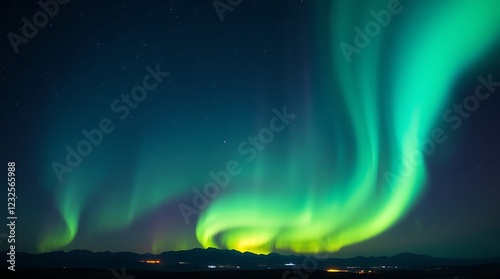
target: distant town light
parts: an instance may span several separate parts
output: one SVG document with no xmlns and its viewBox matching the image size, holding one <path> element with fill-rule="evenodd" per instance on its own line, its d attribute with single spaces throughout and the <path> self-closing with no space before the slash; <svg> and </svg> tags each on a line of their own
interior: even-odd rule
<svg viewBox="0 0 500 279">
<path fill-rule="evenodd" d="M 153 264 L 160 264 L 160 260 L 141 260 L 142 263 Z"/>
<path fill-rule="evenodd" d="M 331 272 L 340 273 L 338 272 L 342 273 L 346 273 L 350 271 L 346 270 L 343 270 L 332 268 L 326 270 L 327 272 Z"/>
</svg>

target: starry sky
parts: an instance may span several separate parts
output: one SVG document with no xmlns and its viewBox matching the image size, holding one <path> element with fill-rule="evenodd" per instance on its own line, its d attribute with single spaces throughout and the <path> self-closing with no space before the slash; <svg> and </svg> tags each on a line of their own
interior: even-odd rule
<svg viewBox="0 0 500 279">
<path fill-rule="evenodd" d="M 17 250 L 37 253 L 62 250 L 127 251 L 141 253 L 211 247 L 259 253 L 308 254 L 328 253 L 331 257 L 388 256 L 403 252 L 455 258 L 500 257 L 500 154 L 498 129 L 500 80 L 500 2 L 494 0 L 420 1 L 415 0 L 257 1 L 152 1 L 60 1 L 45 8 L 32 1 L 5 1 L 1 3 L 0 115 L 3 134 L 0 154 L 6 169 L 8 161 L 16 161 Z M 7 209 L 7 190 L 2 190 L 0 205 Z M 5 241 L 0 243 L 1 250 L 8 249 Z"/>
</svg>

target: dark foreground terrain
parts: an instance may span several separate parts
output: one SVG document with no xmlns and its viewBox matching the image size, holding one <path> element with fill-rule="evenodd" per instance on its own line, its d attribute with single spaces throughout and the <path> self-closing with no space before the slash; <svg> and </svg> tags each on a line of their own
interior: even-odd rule
<svg viewBox="0 0 500 279">
<path fill-rule="evenodd" d="M 485 278 L 500 278 L 500 268 L 489 266 L 473 267 L 456 267 L 442 271 L 433 270 L 429 271 L 424 269 L 418 270 L 384 271 L 380 271 L 369 274 L 342 273 L 331 273 L 323 271 L 316 271 L 311 273 L 303 272 L 295 273 L 291 270 L 235 271 L 176 272 L 134 270 L 118 271 L 113 272 L 109 270 L 75 269 L 63 269 L 23 270 L 14 272 L 3 270 L 0 274 L 0 278 L 45 278 L 56 279 L 60 278 L 81 279 L 98 279 L 102 278 L 109 279 L 115 279 L 184 278 L 194 278 L 198 279 L 209 278 L 241 278 L 264 279 L 269 278 L 292 279 L 339 278 L 366 278 L 370 279 L 387 278 L 439 278 L 462 279 Z"/>
</svg>

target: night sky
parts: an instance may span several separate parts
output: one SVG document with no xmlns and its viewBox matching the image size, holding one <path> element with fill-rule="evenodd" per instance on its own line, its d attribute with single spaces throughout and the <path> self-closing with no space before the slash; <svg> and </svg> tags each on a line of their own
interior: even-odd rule
<svg viewBox="0 0 500 279">
<path fill-rule="evenodd" d="M 500 133 L 498 127 L 500 96 L 500 2 L 493 0 L 420 1 L 414 0 L 340 1 L 181 1 L 44 1 L 52 3 L 49 16 L 36 1 L 1 1 L 0 81 L 1 163 L 7 173 L 7 161 L 16 162 L 16 249 L 36 253 L 62 250 L 129 251 L 140 253 L 210 247 L 260 253 L 306 254 L 327 253 L 333 257 L 386 256 L 406 252 L 453 258 L 500 257 Z M 7 189 L 1 191 L 2 216 L 7 217 Z M 40 27 L 24 25 L 23 17 L 32 23 L 36 14 Z M 1 241 L 0 250 L 7 250 L 7 241 Z M 3 225 L 0 233 L 8 233 Z"/>
</svg>

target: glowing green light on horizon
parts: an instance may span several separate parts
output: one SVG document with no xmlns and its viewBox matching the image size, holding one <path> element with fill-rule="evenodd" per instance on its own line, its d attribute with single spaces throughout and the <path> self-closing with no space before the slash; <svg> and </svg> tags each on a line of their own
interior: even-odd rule
<svg viewBox="0 0 500 279">
<path fill-rule="evenodd" d="M 76 190 L 79 188 L 74 184 L 68 184 L 66 188 L 63 188 L 64 193 L 61 197 L 59 209 L 63 219 L 63 224 L 60 224 L 56 229 L 45 232 L 39 246 L 39 252 L 48 252 L 58 250 L 63 248 L 70 244 L 74 239 L 77 233 L 79 225 L 79 221 L 82 207 L 81 206 L 82 201 Z"/>
</svg>

